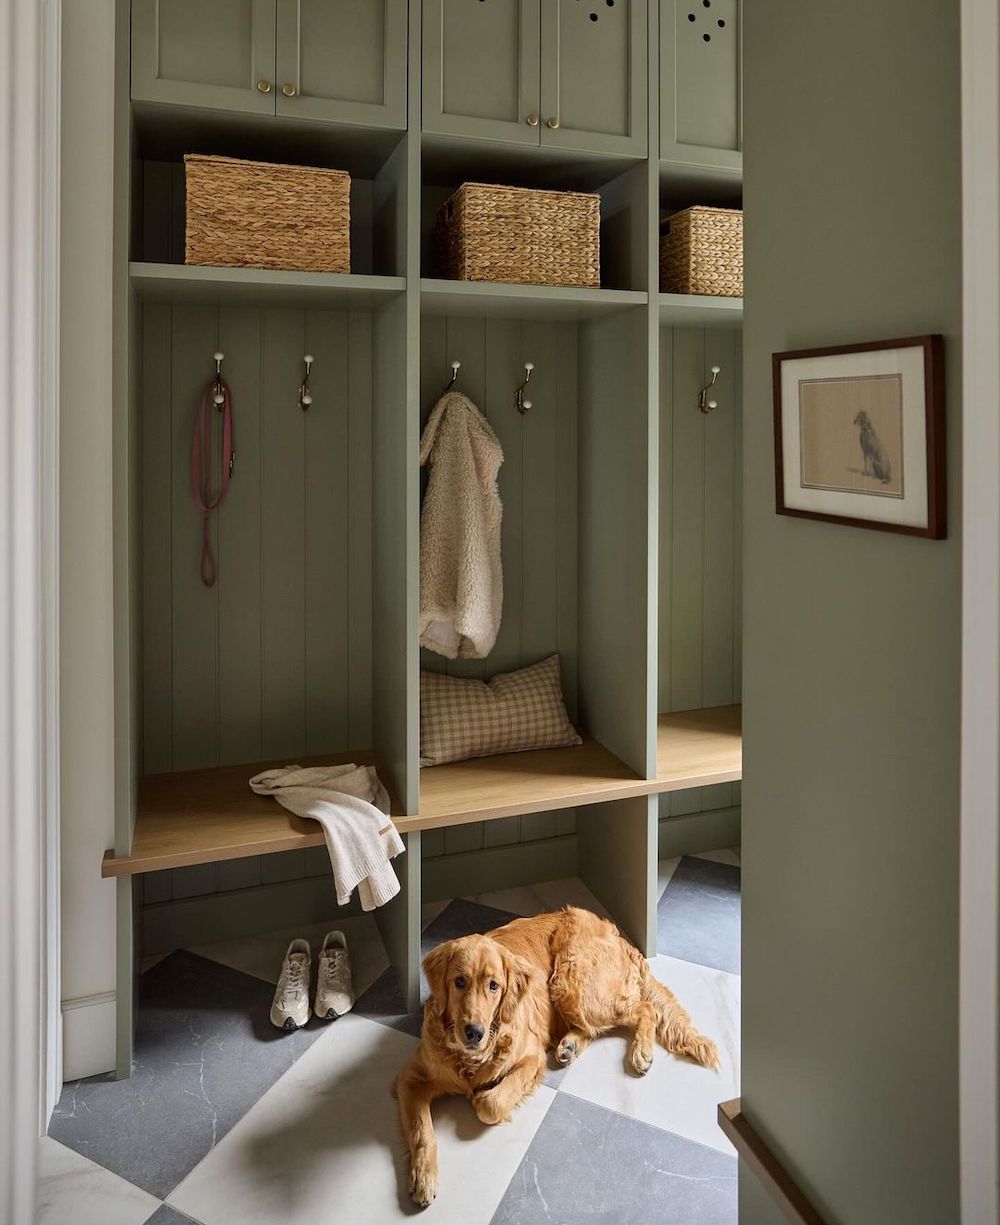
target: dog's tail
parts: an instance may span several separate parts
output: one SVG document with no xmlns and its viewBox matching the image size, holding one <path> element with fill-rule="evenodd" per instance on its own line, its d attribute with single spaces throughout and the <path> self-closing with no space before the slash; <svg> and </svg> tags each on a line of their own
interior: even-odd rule
<svg viewBox="0 0 1000 1225">
<path fill-rule="evenodd" d="M 671 1053 L 688 1058 L 705 1067 L 714 1068 L 719 1066 L 719 1056 L 715 1043 L 698 1032 L 686 1010 L 680 1005 L 673 993 L 653 976 L 645 964 L 642 986 L 642 1000 L 653 1004 L 657 1016 L 656 1035 L 661 1045 Z"/>
</svg>

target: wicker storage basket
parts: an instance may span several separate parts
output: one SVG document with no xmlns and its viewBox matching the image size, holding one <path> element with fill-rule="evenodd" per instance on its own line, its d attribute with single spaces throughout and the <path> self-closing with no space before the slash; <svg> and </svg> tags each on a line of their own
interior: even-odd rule
<svg viewBox="0 0 1000 1225">
<path fill-rule="evenodd" d="M 661 289 L 665 292 L 732 297 L 743 297 L 743 211 L 701 206 L 694 206 L 674 215 L 665 223 L 660 242 L 660 273 Z"/>
<path fill-rule="evenodd" d="M 185 259 L 186 264 L 350 273 L 350 175 L 338 170 L 272 164 L 222 157 L 186 155 L 186 236 Z"/>
<path fill-rule="evenodd" d="M 466 182 L 440 209 L 437 216 L 437 239 L 441 274 L 450 279 L 558 286 L 600 287 L 600 197 L 595 194 L 536 190 Z"/>
</svg>

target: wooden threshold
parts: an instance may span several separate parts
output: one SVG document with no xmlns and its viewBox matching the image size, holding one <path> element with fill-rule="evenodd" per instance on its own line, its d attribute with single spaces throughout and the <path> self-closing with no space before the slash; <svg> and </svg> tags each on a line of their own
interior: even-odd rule
<svg viewBox="0 0 1000 1225">
<path fill-rule="evenodd" d="M 825 1225 L 823 1220 L 742 1112 L 741 1099 L 737 1098 L 720 1104 L 718 1108 L 719 1125 L 736 1149 L 739 1156 L 759 1180 L 769 1195 L 792 1225 Z"/>
<path fill-rule="evenodd" d="M 477 821 L 585 805 L 737 780 L 741 772 L 739 707 L 730 707 L 660 716 L 658 731 L 658 765 L 656 778 L 642 778 L 593 738 L 585 736 L 581 746 L 487 757 L 425 769 L 421 774 L 421 811 L 405 815 L 395 799 L 392 805 L 392 816 L 400 833 L 441 828 Z M 258 797 L 247 787 L 250 776 L 280 761 L 149 776 L 140 781 L 132 851 L 126 856 L 107 851 L 101 868 L 103 877 L 136 874 L 321 845 L 325 839 L 316 823 L 295 817 L 270 797 Z M 373 753 L 356 752 L 299 760 L 302 765 L 351 761 L 378 765 Z"/>
</svg>

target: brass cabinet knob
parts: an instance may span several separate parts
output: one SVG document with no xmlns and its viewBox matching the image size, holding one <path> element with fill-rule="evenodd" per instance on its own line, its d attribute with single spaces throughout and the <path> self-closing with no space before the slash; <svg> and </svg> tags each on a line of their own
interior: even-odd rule
<svg viewBox="0 0 1000 1225">
<path fill-rule="evenodd" d="M 266 94 L 270 92 L 272 87 L 270 81 L 265 79 L 261 79 L 256 82 L 256 87 L 259 92 L 263 94 Z"/>
<path fill-rule="evenodd" d="M 527 126 L 536 127 L 539 123 L 539 115 L 532 113 L 527 116 L 526 120 Z"/>
<path fill-rule="evenodd" d="M 558 117 L 552 116 L 547 119 L 547 126 L 551 129 L 557 129 L 560 125 Z"/>
<path fill-rule="evenodd" d="M 296 87 L 290 83 L 284 83 L 281 88 L 283 95 L 287 97 L 293 97 L 296 93 Z"/>
</svg>

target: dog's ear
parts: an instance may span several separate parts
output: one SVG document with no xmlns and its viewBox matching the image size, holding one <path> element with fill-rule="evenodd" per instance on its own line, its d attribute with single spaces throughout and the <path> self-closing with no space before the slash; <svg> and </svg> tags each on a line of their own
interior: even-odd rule
<svg viewBox="0 0 1000 1225">
<path fill-rule="evenodd" d="M 502 946 L 503 950 L 503 957 L 507 978 L 507 983 L 499 1011 L 499 1018 L 502 1023 L 509 1023 L 520 1005 L 532 982 L 536 972 L 531 962 Z"/>
<path fill-rule="evenodd" d="M 423 968 L 430 989 L 431 999 L 436 1006 L 438 1013 L 443 1016 L 445 1012 L 447 1003 L 447 986 L 448 968 L 451 956 L 451 941 L 440 945 L 429 953 L 423 960 Z"/>
</svg>

